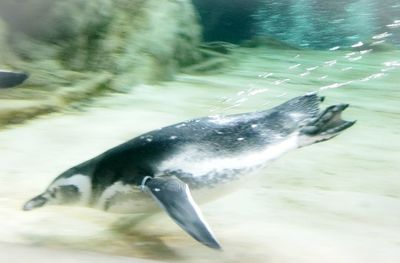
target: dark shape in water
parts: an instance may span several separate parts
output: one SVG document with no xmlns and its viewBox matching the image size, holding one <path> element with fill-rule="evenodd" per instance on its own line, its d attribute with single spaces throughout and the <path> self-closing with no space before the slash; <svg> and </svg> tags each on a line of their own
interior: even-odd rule
<svg viewBox="0 0 400 263">
<path fill-rule="evenodd" d="M 193 3 L 198 11 L 203 29 L 203 37 L 205 42 L 219 41 L 223 41 L 238 44 L 245 40 L 251 39 L 254 35 L 256 30 L 256 21 L 254 16 L 261 5 L 261 0 L 194 0 Z"/>
<path fill-rule="evenodd" d="M 347 104 L 333 105 L 320 112 L 319 104 L 324 99 L 314 94 L 308 94 L 294 99 L 268 110 L 234 115 L 207 117 L 180 123 L 149 132 L 111 149 L 96 157 L 69 169 L 57 177 L 43 193 L 27 202 L 23 208 L 27 211 L 49 204 L 77 204 L 101 209 L 112 212 L 134 213 L 141 209 L 151 210 L 152 204 L 156 203 L 184 230 L 195 239 L 210 248 L 219 249 L 220 246 L 191 195 L 192 190 L 200 198 L 208 199 L 212 192 L 223 196 L 223 185 L 263 166 L 287 151 L 331 139 L 354 124 L 355 122 L 342 120 L 341 113 L 347 108 Z M 153 198 L 155 202 L 150 201 L 149 196 Z"/>
<path fill-rule="evenodd" d="M 29 76 L 27 73 L 21 72 L 15 72 L 0 70 L 0 88 L 9 88 L 17 86 L 23 83 Z"/>
</svg>

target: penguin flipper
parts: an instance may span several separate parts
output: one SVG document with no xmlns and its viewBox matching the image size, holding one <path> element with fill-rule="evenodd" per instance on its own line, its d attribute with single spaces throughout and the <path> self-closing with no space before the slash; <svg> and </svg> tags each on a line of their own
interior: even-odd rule
<svg viewBox="0 0 400 263">
<path fill-rule="evenodd" d="M 199 208 L 192 198 L 188 185 L 175 177 L 159 177 L 155 178 L 150 178 L 143 183 L 142 186 L 146 192 L 148 192 L 157 202 L 179 226 L 195 239 L 201 243 L 211 248 L 220 249 L 220 246 L 207 223 L 204 219 L 202 214 Z"/>
</svg>

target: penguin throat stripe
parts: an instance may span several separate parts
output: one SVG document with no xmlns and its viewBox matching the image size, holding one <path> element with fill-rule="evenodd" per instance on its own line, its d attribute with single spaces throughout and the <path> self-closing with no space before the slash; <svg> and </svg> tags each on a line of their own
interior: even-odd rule
<svg viewBox="0 0 400 263">
<path fill-rule="evenodd" d="M 140 189 L 144 192 L 145 190 L 146 185 L 145 187 L 145 185 L 148 180 L 152 179 L 152 177 L 150 176 L 145 176 L 142 180 L 141 184 L 140 185 Z"/>
</svg>

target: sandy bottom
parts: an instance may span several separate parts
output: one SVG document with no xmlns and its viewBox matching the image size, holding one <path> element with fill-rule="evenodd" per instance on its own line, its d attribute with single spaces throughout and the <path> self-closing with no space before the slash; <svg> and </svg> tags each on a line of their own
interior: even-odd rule
<svg viewBox="0 0 400 263">
<path fill-rule="evenodd" d="M 150 263 L 155 261 L 146 260 L 138 259 L 134 259 L 130 257 L 113 256 L 90 252 L 76 251 L 72 251 L 74 252 L 58 249 L 50 249 L 27 246 L 8 244 L 4 243 L 0 243 L 0 249 L 2 256 L 2 262 L 22 263 L 31 262 L 51 263 L 56 262 L 60 263 L 79 262 L 83 262 L 90 263 L 88 262 L 104 263 L 108 262 L 123 263 Z"/>
<path fill-rule="evenodd" d="M 399 141 L 400 119 L 399 61 L 393 61 L 400 53 L 368 53 L 361 59 L 350 61 L 345 53 L 275 51 L 254 50 L 237 53 L 237 64 L 223 74 L 208 76 L 178 75 L 175 81 L 158 85 L 138 87 L 128 94 L 117 94 L 97 100 L 89 106 L 47 116 L 0 132 L 0 251 L 2 262 L 24 262 L 30 261 L 39 262 L 134 262 L 133 258 L 175 262 L 220 262 L 327 263 L 348 262 L 357 263 L 400 263 L 400 182 Z M 58 173 L 111 147 L 146 131 L 186 119 L 219 113 L 233 113 L 264 109 L 298 95 L 319 89 L 328 98 L 324 105 L 341 102 L 352 104 L 345 114 L 345 118 L 359 120 L 355 126 L 333 140 L 295 151 L 284 156 L 257 175 L 250 176 L 239 190 L 214 202 L 201 206 L 204 214 L 223 247 L 223 251 L 213 251 L 192 240 L 163 213 L 150 217 L 139 215 L 117 215 L 91 209 L 74 207 L 48 207 L 30 212 L 20 211 L 24 202 L 44 189 Z"/>
</svg>

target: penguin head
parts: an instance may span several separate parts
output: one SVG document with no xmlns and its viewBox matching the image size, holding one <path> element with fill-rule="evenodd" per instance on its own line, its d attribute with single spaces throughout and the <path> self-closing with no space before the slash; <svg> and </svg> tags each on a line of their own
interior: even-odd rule
<svg viewBox="0 0 400 263">
<path fill-rule="evenodd" d="M 23 210 L 27 211 L 44 206 L 49 204 L 60 205 L 64 205 L 77 203 L 80 199 L 79 191 L 77 187 L 73 185 L 60 185 L 55 187 L 50 187 L 43 193 L 35 197 L 30 200 L 24 205 Z"/>
<path fill-rule="evenodd" d="M 53 181 L 43 193 L 33 198 L 24 204 L 23 210 L 27 211 L 47 205 L 61 205 L 88 204 L 90 199 L 91 193 L 91 185 L 89 176 L 81 174 L 66 175 L 62 174 Z"/>
</svg>

